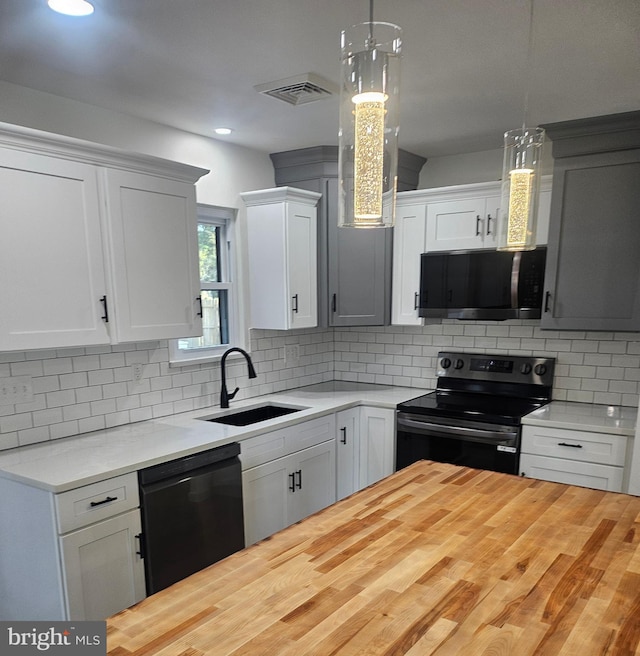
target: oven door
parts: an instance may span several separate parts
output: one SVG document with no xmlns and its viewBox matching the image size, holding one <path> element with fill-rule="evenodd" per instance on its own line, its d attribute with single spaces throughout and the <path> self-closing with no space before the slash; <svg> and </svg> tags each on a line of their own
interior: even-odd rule
<svg viewBox="0 0 640 656">
<path fill-rule="evenodd" d="M 402 412 L 397 412 L 396 470 L 401 469 L 421 459 L 425 459 L 468 467 L 515 474 L 518 474 L 520 431 L 520 427 L 488 424 L 474 421 L 437 418 Z"/>
</svg>

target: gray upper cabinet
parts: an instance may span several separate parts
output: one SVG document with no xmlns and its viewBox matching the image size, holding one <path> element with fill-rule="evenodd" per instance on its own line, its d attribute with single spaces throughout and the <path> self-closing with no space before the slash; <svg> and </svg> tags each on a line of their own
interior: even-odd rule
<svg viewBox="0 0 640 656">
<path fill-rule="evenodd" d="M 553 143 L 554 171 L 543 312 L 541 322 L 542 329 L 559 329 L 605 331 L 640 331 L 640 222 L 638 216 L 640 205 L 640 111 L 552 124 L 543 126 Z"/>
<path fill-rule="evenodd" d="M 318 205 L 318 326 L 340 326 L 388 325 L 390 321 L 391 297 L 392 229 L 363 230 L 337 227 L 338 201 L 338 148 L 334 146 L 320 146 L 271 154 L 277 186 L 294 186 L 324 194 Z M 400 150 L 398 173 L 398 191 L 416 189 L 420 170 L 426 159 Z"/>
</svg>

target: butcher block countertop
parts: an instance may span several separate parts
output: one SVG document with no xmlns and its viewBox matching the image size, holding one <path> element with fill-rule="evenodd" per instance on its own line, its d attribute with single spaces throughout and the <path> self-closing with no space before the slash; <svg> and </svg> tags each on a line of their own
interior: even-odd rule
<svg viewBox="0 0 640 656">
<path fill-rule="evenodd" d="M 627 655 L 640 653 L 640 498 L 427 461 L 421 461 L 281 532 L 202 571 L 107 620 L 109 656 L 145 655 L 198 656 L 203 654 L 262 656 L 394 655 L 429 656 Z"/>
</svg>

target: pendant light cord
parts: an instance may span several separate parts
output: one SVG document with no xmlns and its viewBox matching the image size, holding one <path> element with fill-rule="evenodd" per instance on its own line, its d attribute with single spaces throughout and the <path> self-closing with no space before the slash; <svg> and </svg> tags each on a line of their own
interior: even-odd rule
<svg viewBox="0 0 640 656">
<path fill-rule="evenodd" d="M 522 132 L 524 137 L 526 126 L 529 105 L 530 82 L 532 70 L 533 36 L 534 0 L 529 0 L 530 7 L 529 24 L 528 45 L 525 76 L 525 91 L 524 98 L 523 121 Z"/>
<path fill-rule="evenodd" d="M 372 48 L 375 44 L 373 37 L 373 22 L 374 4 L 374 0 L 369 0 L 369 34 L 368 45 L 367 43 L 368 48 Z"/>
</svg>

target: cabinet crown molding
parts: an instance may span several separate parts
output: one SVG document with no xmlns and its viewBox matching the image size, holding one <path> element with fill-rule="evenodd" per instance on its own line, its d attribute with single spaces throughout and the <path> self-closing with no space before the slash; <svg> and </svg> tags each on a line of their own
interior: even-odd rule
<svg viewBox="0 0 640 656">
<path fill-rule="evenodd" d="M 433 188 L 420 189 L 402 192 L 398 192 L 396 196 L 396 205 L 399 206 L 447 201 L 453 199 L 477 198 L 483 196 L 500 194 L 502 182 L 498 181 L 464 184 Z M 551 190 L 552 175 L 545 175 L 541 177 L 541 191 Z"/>
<path fill-rule="evenodd" d="M 9 148 L 66 159 L 87 164 L 134 172 L 141 172 L 191 183 L 193 184 L 210 170 L 153 156 L 130 152 L 113 147 L 66 136 L 25 127 L 0 122 L 0 147 Z"/>
<path fill-rule="evenodd" d="M 291 201 L 315 207 L 322 196 L 321 193 L 286 186 L 268 189 L 251 191 L 240 193 L 240 195 L 247 207 Z"/>
</svg>

